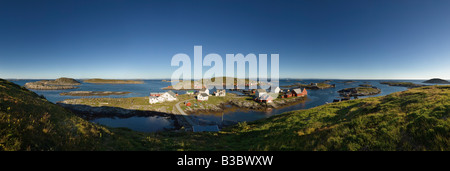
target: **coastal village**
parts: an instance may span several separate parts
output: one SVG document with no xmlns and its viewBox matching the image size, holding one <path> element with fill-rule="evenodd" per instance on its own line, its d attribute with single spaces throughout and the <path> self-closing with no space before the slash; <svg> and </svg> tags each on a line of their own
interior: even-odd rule
<svg viewBox="0 0 450 171">
<path fill-rule="evenodd" d="M 220 115 L 234 109 L 252 111 L 269 112 L 273 109 L 277 109 L 305 102 L 308 96 L 308 91 L 335 88 L 336 84 L 329 84 L 331 80 L 316 83 L 302 84 L 297 81 L 290 85 L 286 85 L 267 89 L 238 89 L 235 85 L 235 89 L 224 89 L 208 88 L 199 85 L 199 81 L 193 81 L 196 88 L 176 90 L 170 87 L 164 87 L 159 89 L 163 91 L 148 90 L 151 91 L 147 96 L 141 97 L 109 98 L 94 97 L 96 96 L 125 95 L 131 92 L 107 91 L 79 91 L 61 92 L 60 96 L 81 96 L 85 98 L 67 99 L 56 103 L 66 108 L 72 110 L 80 116 L 89 120 L 106 116 L 110 117 L 127 118 L 131 116 L 154 116 L 169 117 L 176 122 L 174 123 L 177 130 L 191 131 L 195 132 L 212 131 L 219 131 L 219 129 L 227 126 L 237 124 L 237 121 L 227 120 L 218 121 L 202 120 L 197 119 L 197 114 Z M 40 90 L 47 89 L 51 90 L 58 89 L 64 90 L 70 86 L 76 89 L 83 84 L 142 84 L 144 81 L 124 80 L 104 80 L 100 79 L 78 80 L 67 78 L 62 78 L 54 80 L 31 82 L 24 84 L 27 88 Z M 338 91 L 339 97 L 332 102 L 338 102 L 348 100 L 352 97 L 365 96 L 379 94 L 382 90 L 365 82 L 357 87 L 353 85 Z M 380 82 L 392 86 L 398 86 L 415 87 L 424 85 L 416 85 L 399 82 Z M 261 87 L 261 83 L 248 81 L 247 87 L 251 84 L 255 84 Z M 349 84 L 355 81 L 343 81 L 339 82 L 333 81 L 336 83 Z M 190 83 L 188 82 L 182 82 L 180 84 Z M 239 79 L 235 79 L 235 84 L 238 80 Z M 200 82 L 209 82 L 203 80 Z"/>
<path fill-rule="evenodd" d="M 198 124 L 191 120 L 192 119 L 186 115 L 185 110 L 191 110 L 195 107 L 199 105 L 207 103 L 210 98 L 221 97 L 226 97 L 227 95 L 226 89 L 213 89 L 214 91 L 210 92 L 210 89 L 204 88 L 203 89 L 193 90 L 186 90 L 185 95 L 195 97 L 190 99 L 186 100 L 182 103 L 183 108 L 179 107 L 180 103 L 176 103 L 176 107 L 179 113 L 183 117 L 178 117 L 178 120 L 183 120 L 185 121 L 183 125 L 187 127 L 191 127 L 192 131 L 196 132 L 211 131 L 219 131 L 219 126 L 214 124 L 212 125 L 202 125 Z M 307 96 L 307 92 L 306 88 L 300 89 L 300 88 L 281 90 L 279 86 L 274 88 L 267 89 L 259 89 L 245 90 L 246 94 L 244 95 L 252 98 L 255 103 L 260 104 L 269 104 L 273 103 L 277 99 L 285 99 L 297 97 L 303 97 Z M 167 103 L 174 101 L 178 101 L 178 94 L 173 92 L 174 91 L 170 90 L 166 92 L 150 93 L 149 98 L 149 104 Z M 228 99 L 222 98 L 220 103 L 226 103 Z M 231 100 L 239 100 L 238 98 Z"/>
<path fill-rule="evenodd" d="M 301 84 L 298 82 L 288 85 L 266 89 L 238 89 L 235 84 L 239 81 L 244 81 L 247 88 L 251 84 L 256 85 L 261 87 L 262 83 L 249 80 L 243 80 L 235 79 L 233 89 L 227 89 L 205 88 L 208 86 L 201 86 L 200 82 L 212 83 L 207 80 L 191 81 L 195 86 L 190 89 L 185 89 L 177 90 L 170 87 L 164 87 L 160 89 L 163 91 L 151 91 L 148 96 L 142 97 L 114 98 L 93 98 L 67 99 L 58 103 L 67 108 L 77 111 L 86 118 L 94 118 L 106 115 L 112 115 L 116 117 L 128 117 L 137 113 L 142 113 L 138 115 L 154 115 L 169 116 L 176 120 L 179 128 L 186 131 L 202 132 L 203 131 L 217 131 L 224 126 L 236 124 L 236 122 L 228 121 L 215 122 L 211 121 L 199 121 L 195 116 L 200 113 L 205 113 L 216 115 L 223 113 L 232 108 L 255 111 L 260 111 L 269 112 L 273 109 L 277 109 L 296 104 L 304 103 L 307 98 L 309 90 L 318 90 L 322 89 L 335 88 L 336 84 L 329 84 L 331 80 L 315 83 Z M 360 96 L 372 95 L 380 93 L 380 89 L 368 84 L 362 84 L 357 87 L 345 88 L 336 92 L 342 96 L 332 101 L 337 102 L 348 100 L 352 97 L 356 98 Z M 67 85 L 74 86 L 78 86 L 82 83 L 74 79 L 64 78 L 53 81 L 43 81 L 27 83 L 26 86 L 31 88 L 42 89 L 66 88 Z M 103 92 L 89 91 L 73 91 L 60 93 L 61 97 L 67 95 L 74 96 L 95 96 L 118 95 L 130 93 L 131 92 L 113 92 L 107 91 Z M 128 80 L 113 80 L 92 79 L 88 80 L 80 80 L 84 83 L 93 84 L 138 84 L 143 82 Z M 180 82 L 179 84 L 185 84 L 190 82 Z M 348 84 L 347 81 L 342 84 Z M 101 111 L 110 111 L 105 113 Z M 226 84 L 222 84 L 224 88 Z M 100 111 L 100 113 L 92 111 Z"/>
<path fill-rule="evenodd" d="M 279 98 L 302 97 L 307 96 L 307 92 L 306 87 L 302 89 L 298 88 L 290 90 L 289 89 L 284 92 L 277 86 L 275 89 L 267 91 L 266 89 L 255 89 L 250 91 L 254 94 L 253 96 L 255 101 L 261 103 L 272 103 L 275 99 Z M 197 91 L 190 90 L 186 91 L 186 95 L 194 95 L 197 101 L 201 102 L 204 101 L 208 101 L 209 96 L 224 97 L 226 96 L 226 89 L 218 89 L 210 94 L 210 90 L 205 88 Z M 177 100 L 178 94 L 174 92 L 170 90 L 166 92 L 150 93 L 149 98 L 149 103 L 151 104 L 169 102 Z M 184 103 L 187 105 L 189 103 Z"/>
</svg>

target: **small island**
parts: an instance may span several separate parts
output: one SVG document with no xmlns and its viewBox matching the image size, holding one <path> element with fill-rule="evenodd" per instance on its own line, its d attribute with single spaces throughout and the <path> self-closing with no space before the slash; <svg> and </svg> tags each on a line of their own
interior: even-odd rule
<svg viewBox="0 0 450 171">
<path fill-rule="evenodd" d="M 440 84 L 450 84 L 450 82 L 442 79 L 436 78 L 435 78 L 428 80 L 423 82 L 423 83 L 427 83 Z"/>
<path fill-rule="evenodd" d="M 82 84 L 81 83 L 71 78 L 66 78 L 62 77 L 55 80 L 44 80 L 33 82 L 29 82 L 24 85 L 25 87 L 29 89 L 42 90 L 57 90 L 72 89 L 79 88 L 75 86 L 78 85 Z"/>
<path fill-rule="evenodd" d="M 347 84 L 354 83 L 358 81 L 350 80 L 344 80 L 346 81 L 342 81 L 342 83 Z"/>
<path fill-rule="evenodd" d="M 282 86 L 280 87 L 287 88 L 298 88 L 315 89 L 321 89 L 334 88 L 335 86 L 334 84 L 330 84 L 323 82 L 319 83 L 314 83 L 306 84 L 296 83 L 292 85 Z"/>
<path fill-rule="evenodd" d="M 264 82 L 247 79 L 236 78 L 230 77 L 214 77 L 212 78 L 206 78 L 199 80 L 189 80 L 185 81 L 181 80 L 176 84 L 172 86 L 168 86 L 161 89 L 166 90 L 187 90 L 202 89 L 211 86 L 223 86 L 223 88 L 229 89 L 226 87 L 234 87 L 231 89 L 237 89 L 237 87 L 238 83 L 245 86 L 246 87 L 254 86 L 269 85 L 268 83 Z M 222 79 L 222 82 L 216 82 L 216 79 Z"/>
<path fill-rule="evenodd" d="M 358 85 L 361 87 L 374 87 L 370 84 L 360 84 L 362 85 Z"/>
<path fill-rule="evenodd" d="M 86 83 L 101 84 L 142 84 L 145 82 L 138 80 L 127 80 L 111 79 L 101 79 L 95 78 L 97 79 L 87 79 L 82 81 Z"/>
<path fill-rule="evenodd" d="M 60 95 L 65 96 L 101 96 L 118 95 L 123 95 L 131 93 L 132 92 L 120 92 L 102 91 L 73 91 L 69 92 L 66 92 L 60 93 Z"/>
<path fill-rule="evenodd" d="M 385 84 L 391 86 L 395 86 L 406 87 L 410 88 L 421 87 L 425 85 L 410 83 L 412 82 L 390 82 L 384 81 L 386 82 L 380 82 L 380 84 Z"/>
<path fill-rule="evenodd" d="M 373 87 L 357 87 L 355 88 L 346 88 L 338 91 L 338 93 L 342 96 L 362 96 L 375 95 L 381 93 L 381 90 L 377 88 Z"/>
</svg>

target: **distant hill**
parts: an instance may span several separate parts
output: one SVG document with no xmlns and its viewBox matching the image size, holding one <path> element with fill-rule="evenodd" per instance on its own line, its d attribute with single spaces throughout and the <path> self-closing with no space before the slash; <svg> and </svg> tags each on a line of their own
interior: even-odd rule
<svg viewBox="0 0 450 171">
<path fill-rule="evenodd" d="M 249 86 L 250 85 L 258 85 L 267 84 L 265 83 L 259 82 L 254 80 L 229 77 L 214 77 L 212 78 L 206 78 L 199 80 L 181 81 L 176 84 L 177 85 L 172 86 L 174 87 L 170 86 L 162 89 L 184 89 L 183 87 L 189 87 L 185 89 L 194 89 L 204 88 L 207 86 L 220 86 L 224 85 L 225 86 L 229 85 L 234 86 L 238 84 L 239 83 L 243 85 Z M 216 80 L 222 80 L 222 82 L 220 83 L 216 82 Z M 203 87 L 195 87 L 202 85 L 203 85 Z M 226 81 L 229 80 L 231 81 Z"/>
<path fill-rule="evenodd" d="M 422 82 L 424 83 L 428 83 L 443 84 L 450 84 L 450 82 L 447 81 L 442 79 L 436 78 L 435 78 Z"/>
<path fill-rule="evenodd" d="M 94 79 L 87 79 L 82 81 L 87 83 L 102 84 L 141 84 L 145 83 L 143 81 L 133 80 L 126 80 L 110 79 L 101 79 L 98 78 Z"/>
</svg>

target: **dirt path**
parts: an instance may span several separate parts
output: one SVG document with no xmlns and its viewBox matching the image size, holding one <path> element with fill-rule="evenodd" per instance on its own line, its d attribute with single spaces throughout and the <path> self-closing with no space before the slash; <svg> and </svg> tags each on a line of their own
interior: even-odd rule
<svg viewBox="0 0 450 171">
<path fill-rule="evenodd" d="M 178 111 L 178 114 L 181 114 L 186 122 L 190 125 L 190 127 L 197 125 L 196 123 L 192 121 L 190 117 L 184 112 L 185 111 L 181 109 L 180 104 L 181 103 L 187 101 L 195 99 L 193 98 L 191 99 L 190 99 L 178 102 L 175 106 Z"/>
</svg>

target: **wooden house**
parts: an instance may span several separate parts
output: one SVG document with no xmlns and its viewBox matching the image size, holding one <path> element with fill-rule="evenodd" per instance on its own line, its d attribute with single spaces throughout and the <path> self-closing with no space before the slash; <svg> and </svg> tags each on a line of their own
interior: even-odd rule
<svg viewBox="0 0 450 171">
<path fill-rule="evenodd" d="M 273 97 L 268 94 L 263 94 L 255 99 L 257 100 L 255 101 L 269 103 L 273 102 Z"/>
<path fill-rule="evenodd" d="M 215 93 L 214 92 L 215 96 L 226 96 L 226 90 L 224 89 L 217 89 Z"/>
<path fill-rule="evenodd" d="M 159 102 L 158 97 L 154 96 L 149 96 L 149 102 L 150 104 L 154 104 Z"/>
<path fill-rule="evenodd" d="M 264 89 L 257 89 L 255 93 L 255 97 L 257 98 L 263 95 L 263 94 L 267 94 L 267 91 Z"/>
<path fill-rule="evenodd" d="M 302 92 L 300 88 L 297 89 L 294 89 L 290 92 L 292 92 L 292 96 L 299 97 L 306 96 L 307 94 L 307 90 L 304 88 Z"/>
<path fill-rule="evenodd" d="M 198 91 L 200 92 L 197 94 L 207 93 L 205 94 L 210 95 L 209 91 L 210 90 L 205 88 Z"/>
<path fill-rule="evenodd" d="M 201 93 L 197 95 L 197 100 L 200 101 L 207 101 L 209 99 L 209 95 L 205 93 Z"/>
</svg>

